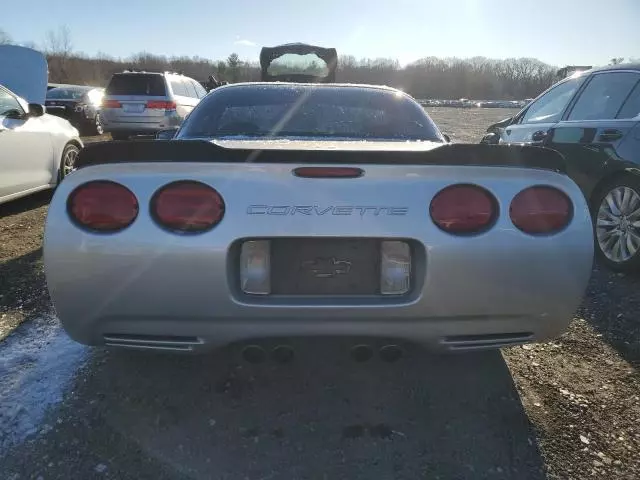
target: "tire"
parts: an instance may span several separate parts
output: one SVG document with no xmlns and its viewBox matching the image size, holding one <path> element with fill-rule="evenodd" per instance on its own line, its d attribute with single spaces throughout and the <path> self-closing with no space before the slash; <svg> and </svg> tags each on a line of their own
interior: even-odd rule
<svg viewBox="0 0 640 480">
<path fill-rule="evenodd" d="M 62 181 L 67 175 L 75 170 L 75 163 L 78 157 L 80 149 L 77 145 L 73 144 L 67 144 L 64 149 L 62 155 L 59 172 L 59 181 Z"/>
<path fill-rule="evenodd" d="M 611 269 L 616 271 L 627 272 L 640 269 L 640 179 L 630 175 L 619 178 L 607 183 L 598 189 L 593 198 L 592 207 L 592 215 L 594 227 L 594 240 L 596 253 L 600 260 Z"/>
<path fill-rule="evenodd" d="M 129 139 L 129 135 L 125 133 L 115 132 L 111 132 L 111 134 L 112 140 L 119 141 L 125 141 Z"/>
</svg>

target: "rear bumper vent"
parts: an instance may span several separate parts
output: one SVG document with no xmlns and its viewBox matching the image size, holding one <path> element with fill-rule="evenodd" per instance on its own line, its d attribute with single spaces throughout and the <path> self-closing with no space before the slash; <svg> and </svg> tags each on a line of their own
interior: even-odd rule
<svg viewBox="0 0 640 480">
<path fill-rule="evenodd" d="M 106 346 L 111 346 L 138 349 L 144 349 L 166 351 L 192 351 L 194 347 L 203 343 L 199 338 L 190 336 L 167 336 L 145 335 L 119 334 L 112 333 L 102 335 Z"/>
<path fill-rule="evenodd" d="M 474 350 L 505 347 L 512 345 L 524 343 L 531 340 L 533 336 L 533 332 L 514 332 L 512 333 L 486 334 L 470 335 L 462 335 L 448 336 L 441 340 L 441 344 L 451 350 Z"/>
</svg>

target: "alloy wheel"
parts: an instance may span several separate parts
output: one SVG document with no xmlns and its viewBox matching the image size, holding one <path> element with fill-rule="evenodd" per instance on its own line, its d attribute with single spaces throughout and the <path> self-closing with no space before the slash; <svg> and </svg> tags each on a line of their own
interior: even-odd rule
<svg viewBox="0 0 640 480">
<path fill-rule="evenodd" d="M 65 150 L 63 161 L 63 175 L 66 176 L 75 170 L 76 166 L 76 161 L 78 157 L 79 152 L 76 147 L 70 147 Z"/>
<path fill-rule="evenodd" d="M 627 186 L 618 186 L 611 190 L 602 200 L 596 218 L 596 236 L 600 249 L 606 258 L 615 263 L 623 263 L 629 261 L 637 252 L 640 247 L 640 195 L 633 189 Z"/>
</svg>

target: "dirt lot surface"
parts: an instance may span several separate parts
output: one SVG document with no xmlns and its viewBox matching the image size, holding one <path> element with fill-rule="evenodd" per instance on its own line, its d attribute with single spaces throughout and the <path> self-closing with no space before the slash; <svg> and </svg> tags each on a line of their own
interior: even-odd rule
<svg viewBox="0 0 640 480">
<path fill-rule="evenodd" d="M 587 295 L 568 332 L 556 341 L 473 355 L 436 357 L 409 347 L 407 359 L 391 366 L 376 361 L 361 365 L 346 361 L 347 344 L 318 342 L 300 347 L 300 359 L 288 367 L 269 364 L 254 367 L 240 362 L 234 346 L 203 358 L 145 355 L 89 349 L 73 343 L 61 332 L 50 306 L 44 280 L 41 252 L 43 226 L 50 194 L 44 193 L 0 207 L 0 340 L 0 415 L 0 479 L 102 478 L 339 479 L 495 478 L 504 479 L 640 479 L 640 275 L 619 275 L 595 266 Z M 488 124 L 511 115 L 513 110 L 429 108 L 432 118 L 455 141 L 477 141 Z"/>
</svg>

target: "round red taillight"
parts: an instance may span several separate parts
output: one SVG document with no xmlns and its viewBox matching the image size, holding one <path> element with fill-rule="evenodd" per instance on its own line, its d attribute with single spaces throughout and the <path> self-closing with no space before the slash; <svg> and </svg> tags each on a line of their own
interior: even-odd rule
<svg viewBox="0 0 640 480">
<path fill-rule="evenodd" d="M 220 194 L 210 186 L 196 181 L 179 181 L 164 186 L 155 193 L 151 201 L 151 214 L 157 223 L 170 230 L 180 232 L 201 232 L 211 229 L 221 221 L 225 212 L 225 204 Z"/>
<path fill-rule="evenodd" d="M 436 194 L 430 205 L 430 214 L 433 221 L 440 229 L 453 234 L 469 234 L 478 233 L 487 229 L 494 223 L 497 215 L 497 203 L 492 195 L 485 189 L 475 185 L 460 184 L 447 187 Z"/>
<path fill-rule="evenodd" d="M 119 183 L 108 181 L 91 181 L 76 188 L 69 196 L 67 206 L 70 217 L 80 227 L 97 232 L 117 232 L 131 225 L 138 215 L 139 207 L 136 197 L 129 189 Z"/>
<path fill-rule="evenodd" d="M 572 216 L 572 204 L 568 196 L 558 189 L 547 186 L 534 186 L 521 191 L 514 198 L 511 203 L 509 212 L 512 223 L 520 230 L 529 234 L 548 234 L 560 231 L 568 224 Z"/>
</svg>

